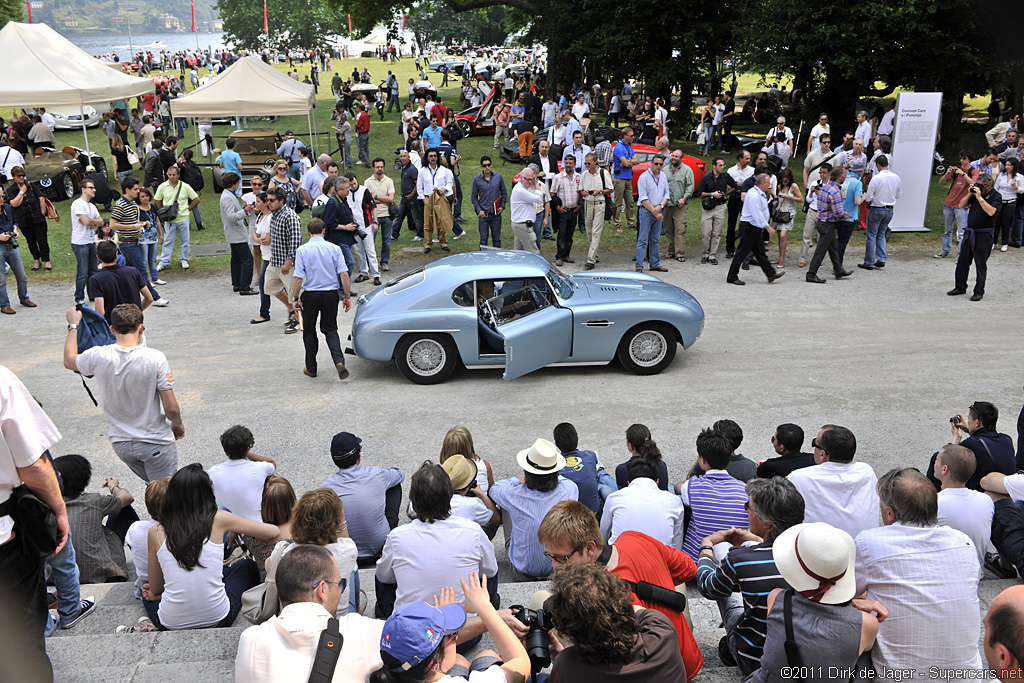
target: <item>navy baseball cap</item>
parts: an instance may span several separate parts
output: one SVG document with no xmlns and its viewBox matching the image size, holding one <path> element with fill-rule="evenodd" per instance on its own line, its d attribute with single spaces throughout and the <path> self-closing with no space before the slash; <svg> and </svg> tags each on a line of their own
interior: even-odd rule
<svg viewBox="0 0 1024 683">
<path fill-rule="evenodd" d="M 381 635 L 380 650 L 389 654 L 399 662 L 391 671 L 407 671 L 425 661 L 439 646 L 444 636 L 456 632 L 463 627 L 466 621 L 466 613 L 461 605 L 451 604 L 436 608 L 424 602 L 414 602 L 395 609 L 393 613 L 385 622 Z"/>
<path fill-rule="evenodd" d="M 330 451 L 332 458 L 344 458 L 353 454 L 360 449 L 361 439 L 348 432 L 342 432 L 335 435 L 332 440 Z"/>
<path fill-rule="evenodd" d="M 285 131 L 284 134 L 286 136 L 294 135 L 293 131 L 289 130 L 287 131 Z"/>
</svg>

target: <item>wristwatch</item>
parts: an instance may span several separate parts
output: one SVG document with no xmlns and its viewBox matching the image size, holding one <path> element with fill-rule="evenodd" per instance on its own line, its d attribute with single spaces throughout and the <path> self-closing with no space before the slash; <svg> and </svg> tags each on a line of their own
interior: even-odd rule
<svg viewBox="0 0 1024 683">
<path fill-rule="evenodd" d="M 705 550 L 713 551 L 714 550 L 713 546 L 707 545 L 703 545 L 699 548 L 699 552 L 701 552 Z"/>
<path fill-rule="evenodd" d="M 69 323 L 67 326 L 67 330 L 70 331 L 75 330 L 78 328 L 78 324 L 74 323 Z"/>
</svg>

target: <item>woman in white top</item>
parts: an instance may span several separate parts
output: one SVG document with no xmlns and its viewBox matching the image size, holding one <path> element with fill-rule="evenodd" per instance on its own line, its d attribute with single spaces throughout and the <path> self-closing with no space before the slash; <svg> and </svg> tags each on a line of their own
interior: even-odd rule
<svg viewBox="0 0 1024 683">
<path fill-rule="evenodd" d="M 803 196 L 791 170 L 787 168 L 781 172 L 778 191 L 779 204 L 772 222 L 773 226 L 779 234 L 779 258 L 776 264 L 778 268 L 784 268 L 787 245 L 787 233 L 794 225 L 796 213 L 796 207 L 803 204 Z"/>
<path fill-rule="evenodd" d="M 270 297 L 265 294 L 264 287 L 265 273 L 271 259 L 270 234 L 270 226 L 272 214 L 267 203 L 267 195 L 264 191 L 255 196 L 250 221 L 253 227 L 251 234 L 252 240 L 261 246 L 262 263 L 259 277 L 260 313 L 258 317 L 250 320 L 251 324 L 257 324 L 270 321 Z"/>
<path fill-rule="evenodd" d="M 1021 195 L 1024 191 L 1024 175 L 1020 174 L 1021 163 L 1017 158 L 1011 157 L 1006 160 L 1002 170 L 996 178 L 994 188 L 1000 195 L 1003 201 L 995 224 L 1000 231 L 1001 252 L 1007 252 L 1010 239 L 1010 233 L 1017 204 Z"/>
<path fill-rule="evenodd" d="M 489 463 L 476 454 L 472 436 L 468 429 L 462 425 L 458 425 L 448 430 L 442 443 L 439 461 L 442 466 L 448 458 L 456 454 L 460 454 L 476 462 L 478 466 L 476 480 L 479 487 L 485 494 L 494 483 L 493 473 Z"/>
<path fill-rule="evenodd" d="M 402 127 L 402 133 L 405 140 L 408 140 L 409 134 L 408 134 L 410 123 L 416 118 L 416 114 L 412 111 L 412 102 L 406 102 L 401 115 Z"/>
<path fill-rule="evenodd" d="M 223 563 L 226 554 L 223 541 L 227 533 L 247 534 L 265 541 L 276 537 L 280 531 L 276 526 L 253 521 L 218 509 L 211 480 L 200 464 L 191 464 L 181 469 L 171 478 L 161 507 L 160 524 L 150 529 L 148 536 L 149 558 L 149 583 L 143 587 L 144 604 L 151 621 L 161 630 L 173 630 L 231 626 L 240 611 L 242 593 L 258 584 L 259 573 L 253 560 L 243 559 L 225 568 Z"/>
<path fill-rule="evenodd" d="M 552 146 L 557 145 L 564 147 L 565 143 L 565 127 L 563 126 L 561 117 L 555 117 L 553 126 L 548 130 L 548 141 Z"/>
</svg>

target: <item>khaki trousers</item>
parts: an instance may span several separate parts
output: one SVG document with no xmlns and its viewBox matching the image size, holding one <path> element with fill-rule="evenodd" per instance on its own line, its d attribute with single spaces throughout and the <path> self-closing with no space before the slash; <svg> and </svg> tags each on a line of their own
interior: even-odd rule
<svg viewBox="0 0 1024 683">
<path fill-rule="evenodd" d="M 600 244 L 601 234 L 604 226 L 605 202 L 603 201 L 585 201 L 585 220 L 587 237 L 589 241 L 588 255 L 587 259 L 588 263 L 595 263 L 599 257 L 598 252 Z"/>
<path fill-rule="evenodd" d="M 809 208 L 804 222 L 802 242 L 799 259 L 800 262 L 806 262 L 808 255 L 813 253 L 811 250 L 813 245 L 817 244 L 817 232 L 816 228 L 817 222 L 817 211 Z"/>
<path fill-rule="evenodd" d="M 662 231 L 668 238 L 667 254 L 674 254 L 676 258 L 685 256 L 685 240 L 688 227 L 687 206 L 666 206 L 663 212 L 664 216 Z"/>
<path fill-rule="evenodd" d="M 447 232 L 453 227 L 453 220 L 451 206 L 446 197 L 433 192 L 424 197 L 424 216 L 423 220 L 424 232 L 424 249 L 432 248 L 432 241 L 433 233 L 437 231 L 440 247 L 447 247 Z"/>
<path fill-rule="evenodd" d="M 722 230 L 726 217 L 727 205 L 723 202 L 714 209 L 709 211 L 702 208 L 701 215 L 702 257 L 711 258 L 715 257 L 721 240 Z"/>
<path fill-rule="evenodd" d="M 629 179 L 623 179 L 613 178 L 613 189 L 614 213 L 613 217 L 616 228 L 618 229 L 622 226 L 620 214 L 622 212 L 621 205 L 625 200 L 625 214 L 627 225 L 631 230 L 636 227 L 636 207 L 635 200 L 632 193 L 632 181 Z"/>
</svg>

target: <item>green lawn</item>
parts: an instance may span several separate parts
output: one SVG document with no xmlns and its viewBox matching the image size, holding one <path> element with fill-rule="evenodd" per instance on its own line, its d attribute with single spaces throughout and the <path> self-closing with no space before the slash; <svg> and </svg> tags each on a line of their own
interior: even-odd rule
<svg viewBox="0 0 1024 683">
<path fill-rule="evenodd" d="M 479 157 L 487 153 L 495 159 L 495 170 L 504 176 L 508 185 L 521 167 L 504 163 L 492 148 L 492 137 L 484 136 L 459 141 L 459 151 L 462 157 L 460 178 L 464 192 L 467 238 L 449 242 L 454 252 L 477 249 L 478 233 L 468 196 L 472 178 L 480 172 Z M 56 204 L 62 218 L 59 224 L 50 223 L 49 238 L 54 269 L 52 273 L 29 273 L 33 283 L 71 279 L 75 271 L 75 260 L 70 249 L 70 201 Z M 373 113 L 370 138 L 371 158 L 381 156 L 387 161 L 387 173 L 398 183 L 398 174 L 393 165 L 395 148 L 403 143 L 397 131 L 398 114 L 392 112 L 382 121 Z M 942 203 L 947 190 L 935 182 L 932 186 L 927 217 L 932 233 L 898 234 L 893 237 L 893 245 L 938 245 L 942 229 Z M 208 169 L 200 206 L 206 231 L 197 231 L 193 223 L 191 237 L 193 243 L 212 243 L 225 241 L 219 216 L 218 199 L 212 191 L 212 180 Z M 332 70 L 344 75 L 356 68 L 368 67 L 377 83 L 390 68 L 397 74 L 404 94 L 408 78 L 416 76 L 413 60 L 406 58 L 395 64 L 386 65 L 375 59 L 352 59 L 334 63 Z M 329 117 L 333 104 L 328 74 L 322 81 L 317 102 L 317 129 L 329 132 Z M 602 235 L 602 249 L 630 251 L 635 243 L 635 234 L 628 231 L 622 234 L 607 230 Z M 290 129 L 300 133 L 307 131 L 308 125 L 305 116 L 282 117 L 273 124 L 250 121 L 251 127 L 271 125 L 279 131 Z M 398 242 L 392 244 L 392 270 L 402 270 L 402 260 L 410 255 L 402 248 L 420 245 L 409 241 L 412 235 L 406 228 Z M 111 185 L 116 184 L 105 135 L 99 127 L 89 131 L 90 146 L 107 156 Z M 218 257 L 192 258 L 192 269 L 200 272 L 227 269 L 228 257 Z M 698 202 L 690 202 L 688 245 L 699 245 L 700 208 Z M 57 144 L 83 146 L 83 137 L 81 131 L 57 131 Z M 443 102 L 458 105 L 459 81 L 441 90 Z M 224 139 L 234 128 L 229 125 L 214 126 L 215 144 L 222 149 Z M 696 144 L 679 139 L 672 142 L 688 154 L 697 154 Z M 749 85 L 756 90 L 757 75 L 743 74 L 740 80 L 740 91 Z M 983 147 L 983 132 L 971 130 L 968 137 L 976 149 Z M 512 245 L 511 229 L 506 211 L 502 243 Z M 585 251 L 585 238 L 577 232 L 574 256 Z M 27 269 L 33 261 L 26 245 L 22 243 L 21 253 Z M 544 242 L 542 248 L 544 255 L 553 256 L 554 242 Z M 185 144 L 195 144 L 195 128 L 190 129 Z M 759 130 L 740 127 L 737 132 L 764 133 L 763 127 Z M 369 176 L 369 170 L 356 168 L 360 178 Z M 430 73 L 430 79 L 439 85 L 441 75 Z M 802 157 L 797 156 L 794 168 L 801 169 Z M 863 235 L 859 233 L 854 236 L 852 250 Z M 286 63 L 276 67 L 283 72 L 290 70 Z M 328 139 L 328 135 L 320 135 L 321 147 Z M 304 212 L 302 216 L 304 223 L 311 214 Z M 178 269 L 176 259 L 172 264 L 172 272 Z M 803 219 L 798 216 L 798 233 Z M 683 130 L 676 130 L 674 134 L 683 135 Z M 310 137 L 299 135 L 308 142 Z M 308 71 L 308 62 L 302 70 Z"/>
</svg>

